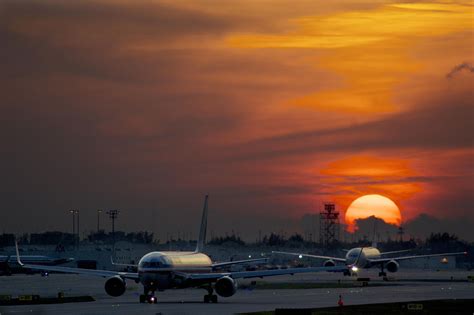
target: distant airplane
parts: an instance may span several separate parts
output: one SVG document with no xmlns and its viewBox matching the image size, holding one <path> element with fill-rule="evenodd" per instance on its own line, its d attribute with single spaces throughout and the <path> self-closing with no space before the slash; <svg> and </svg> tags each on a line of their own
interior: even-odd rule
<svg viewBox="0 0 474 315">
<path fill-rule="evenodd" d="M 74 258 L 60 258 L 48 256 L 40 255 L 22 255 L 22 261 L 28 264 L 39 265 L 44 265 L 53 266 L 63 264 L 70 262 L 74 260 Z M 26 269 L 22 268 L 18 265 L 17 260 L 17 255 L 11 255 L 7 256 L 3 255 L 0 255 L 0 275 L 10 275 L 15 272 L 22 269 L 24 273 Z M 17 268 L 20 267 L 20 269 Z"/>
<path fill-rule="evenodd" d="M 307 257 L 327 260 L 322 265 L 326 267 L 335 266 L 337 261 L 351 267 L 345 271 L 345 275 L 351 272 L 357 273 L 359 269 L 365 268 L 370 268 L 378 265 L 381 269 L 378 276 L 386 276 L 385 267 L 387 271 L 394 273 L 398 271 L 399 267 L 399 261 L 433 257 L 441 257 L 461 255 L 467 255 L 467 252 L 456 252 L 436 254 L 420 255 L 409 256 L 389 257 L 385 258 L 382 256 L 393 254 L 410 251 L 412 250 L 405 250 L 385 252 L 380 252 L 374 245 L 369 247 L 359 247 L 348 250 L 345 258 L 326 256 L 289 252 L 274 251 L 271 253 L 297 256 L 300 258 Z"/>
<path fill-rule="evenodd" d="M 272 276 L 300 273 L 327 271 L 346 271 L 351 266 L 341 266 L 302 268 L 295 268 L 268 270 L 232 272 L 216 272 L 215 270 L 221 267 L 252 262 L 262 261 L 265 259 L 254 259 L 217 263 L 212 263 L 211 259 L 202 252 L 205 241 L 207 227 L 208 205 L 208 196 L 206 196 L 203 211 L 198 242 L 194 252 L 181 252 L 177 251 L 163 252 L 151 252 L 143 256 L 136 267 L 139 272 L 121 272 L 105 270 L 95 270 L 54 266 L 43 266 L 23 263 L 18 252 L 18 244 L 16 243 L 18 263 L 25 268 L 99 276 L 108 278 L 105 283 L 105 291 L 110 295 L 116 297 L 121 296 L 126 290 L 126 284 L 125 279 L 130 279 L 142 284 L 144 289 L 144 294 L 140 295 L 140 302 L 156 303 L 155 290 L 162 291 L 166 289 L 196 287 L 206 289 L 209 293 L 203 297 L 205 303 L 213 302 L 217 304 L 217 295 L 213 294 L 214 290 L 220 297 L 229 297 L 235 294 L 237 289 L 236 279 Z"/>
</svg>

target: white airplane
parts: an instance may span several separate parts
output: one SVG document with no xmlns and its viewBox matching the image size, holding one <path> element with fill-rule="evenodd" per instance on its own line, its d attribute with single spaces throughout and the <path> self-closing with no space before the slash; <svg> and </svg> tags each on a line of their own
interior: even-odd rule
<svg viewBox="0 0 474 315">
<path fill-rule="evenodd" d="M 64 264 L 70 262 L 74 260 L 74 258 L 62 258 L 40 255 L 25 255 L 21 257 L 23 261 L 29 264 L 48 265 L 57 265 Z M 0 275 L 10 275 L 21 271 L 28 273 L 32 270 L 21 268 L 17 263 L 17 258 L 14 254 L 12 257 L 11 255 L 7 256 L 1 255 L 0 258 Z M 42 275 L 46 275 L 48 274 L 43 272 Z"/>
<path fill-rule="evenodd" d="M 421 255 L 390 257 L 382 257 L 387 255 L 410 251 L 412 250 L 405 250 L 385 252 L 381 252 L 376 248 L 376 244 L 369 247 L 359 247 L 348 250 L 345 258 L 326 256 L 289 252 L 274 251 L 271 253 L 297 256 L 300 258 L 307 257 L 311 258 L 324 259 L 323 266 L 328 267 L 336 265 L 337 261 L 351 267 L 344 271 L 345 276 L 351 273 L 349 272 L 357 273 L 359 269 L 367 269 L 378 265 L 381 269 L 378 276 L 387 276 L 383 268 L 392 273 L 397 272 L 399 268 L 399 261 L 433 257 L 441 257 L 461 255 L 467 255 L 467 252 L 458 252 L 435 254 Z"/>
<path fill-rule="evenodd" d="M 264 259 L 255 259 L 217 263 L 212 263 L 211 259 L 202 252 L 204 246 L 207 228 L 208 196 L 206 196 L 204 206 L 198 242 L 195 252 L 151 252 L 143 256 L 136 267 L 138 272 L 121 272 L 106 270 L 95 270 L 55 266 L 42 266 L 22 263 L 17 244 L 16 245 L 18 263 L 25 268 L 59 272 L 90 275 L 108 278 L 105 283 L 105 290 L 110 296 L 119 297 L 126 291 L 126 279 L 132 280 L 143 285 L 144 294 L 140 295 L 140 302 L 156 303 L 155 290 L 162 291 L 166 289 L 196 287 L 205 289 L 209 292 L 204 297 L 204 303 L 217 302 L 217 295 L 213 294 L 214 290 L 220 297 L 229 297 L 235 294 L 237 289 L 236 279 L 272 276 L 300 273 L 327 271 L 344 271 L 351 267 L 343 266 L 300 268 L 295 268 L 268 270 L 232 272 L 215 272 L 220 267 L 251 262 L 261 261 Z"/>
</svg>

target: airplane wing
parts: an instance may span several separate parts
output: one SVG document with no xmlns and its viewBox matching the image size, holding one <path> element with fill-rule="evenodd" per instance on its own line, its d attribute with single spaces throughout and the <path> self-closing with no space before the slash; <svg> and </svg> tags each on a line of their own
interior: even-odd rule
<svg viewBox="0 0 474 315">
<path fill-rule="evenodd" d="M 406 250 L 391 251 L 387 252 L 381 252 L 380 255 L 387 255 L 399 253 L 412 251 L 414 249 L 408 249 Z"/>
<path fill-rule="evenodd" d="M 424 258 L 437 257 L 454 256 L 463 255 L 467 255 L 467 252 L 453 252 L 451 253 L 430 254 L 425 255 L 421 255 L 405 256 L 388 258 L 372 259 L 368 260 L 373 264 L 378 264 L 388 262 L 393 260 L 397 261 L 406 260 L 417 259 Z"/>
<path fill-rule="evenodd" d="M 332 261 L 342 262 L 346 263 L 346 259 L 344 258 L 335 257 L 325 256 L 315 255 L 298 253 L 290 252 L 272 251 L 272 253 L 279 254 L 296 256 L 301 257 L 299 258 L 305 257 L 321 259 L 334 260 Z"/>
<path fill-rule="evenodd" d="M 264 263 L 268 262 L 268 258 L 259 258 L 255 259 L 251 259 L 234 261 L 233 261 L 218 263 L 216 263 L 212 264 L 212 268 L 214 269 L 218 268 L 232 265 L 237 264 L 256 263 Z"/>
<path fill-rule="evenodd" d="M 38 270 L 50 271 L 57 272 L 78 274 L 91 275 L 93 276 L 106 277 L 120 276 L 120 277 L 129 279 L 138 280 L 139 278 L 138 273 L 119 272 L 104 270 L 98 270 L 79 268 L 53 266 L 37 265 L 25 264 L 20 265 L 24 268 Z"/>
<path fill-rule="evenodd" d="M 17 261 L 20 266 L 24 268 L 36 270 L 40 270 L 58 272 L 68 273 L 89 275 L 93 276 L 108 277 L 118 276 L 129 279 L 138 280 L 139 278 L 138 273 L 119 272 L 106 270 L 97 270 L 81 268 L 77 268 L 56 266 L 37 265 L 31 264 L 26 264 L 22 263 L 20 257 L 17 242 L 16 245 L 16 255 Z"/>
<path fill-rule="evenodd" d="M 214 281 L 225 276 L 230 277 L 234 279 L 251 278 L 261 278 L 269 276 L 285 275 L 289 274 L 291 275 L 299 273 L 319 272 L 326 271 L 333 271 L 340 272 L 349 270 L 347 266 L 340 266 L 336 267 L 321 267 L 299 268 L 276 269 L 272 270 L 246 271 L 238 272 L 207 273 L 182 274 L 183 277 L 189 280 L 203 280 Z"/>
<path fill-rule="evenodd" d="M 115 266 L 126 267 L 137 268 L 138 266 L 138 264 L 128 264 L 118 263 L 114 262 L 112 255 L 110 258 L 111 262 L 111 264 Z"/>
</svg>

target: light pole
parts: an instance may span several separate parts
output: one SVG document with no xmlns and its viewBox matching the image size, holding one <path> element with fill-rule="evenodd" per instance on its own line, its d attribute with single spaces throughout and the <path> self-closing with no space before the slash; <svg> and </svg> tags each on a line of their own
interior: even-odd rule
<svg viewBox="0 0 474 315">
<path fill-rule="evenodd" d="M 97 210 L 97 234 L 99 234 L 100 228 L 100 215 L 102 211 L 103 210 L 98 209 L 100 210 Z"/>
<path fill-rule="evenodd" d="M 111 210 L 106 212 L 109 216 L 112 222 L 112 229 L 113 245 L 113 249 L 115 252 L 115 219 L 117 219 L 119 212 L 119 210 Z"/>
<path fill-rule="evenodd" d="M 76 247 L 78 246 L 79 234 L 79 210 L 75 209 L 68 211 L 72 214 L 73 220 L 73 241 L 74 247 Z M 76 220 L 76 213 L 77 215 L 77 223 Z"/>
<path fill-rule="evenodd" d="M 77 216 L 77 248 L 79 248 L 80 240 L 80 235 L 79 220 L 79 210 L 76 210 Z"/>
<path fill-rule="evenodd" d="M 75 248 L 75 225 L 76 227 L 75 220 L 75 210 L 70 210 L 68 211 L 72 214 L 73 222 L 73 228 L 72 233 L 73 241 L 73 245 Z"/>
</svg>

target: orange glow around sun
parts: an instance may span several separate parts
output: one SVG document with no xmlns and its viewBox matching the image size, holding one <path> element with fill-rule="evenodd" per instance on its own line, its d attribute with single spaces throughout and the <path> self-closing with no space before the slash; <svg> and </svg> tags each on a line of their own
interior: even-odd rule
<svg viewBox="0 0 474 315">
<path fill-rule="evenodd" d="M 354 230 L 354 224 L 356 219 L 362 219 L 374 216 L 383 220 L 387 223 L 398 225 L 401 223 L 401 213 L 397 205 L 390 199 L 381 195 L 375 194 L 361 196 L 353 201 L 348 208 L 345 215 L 345 220 L 350 229 Z"/>
</svg>

